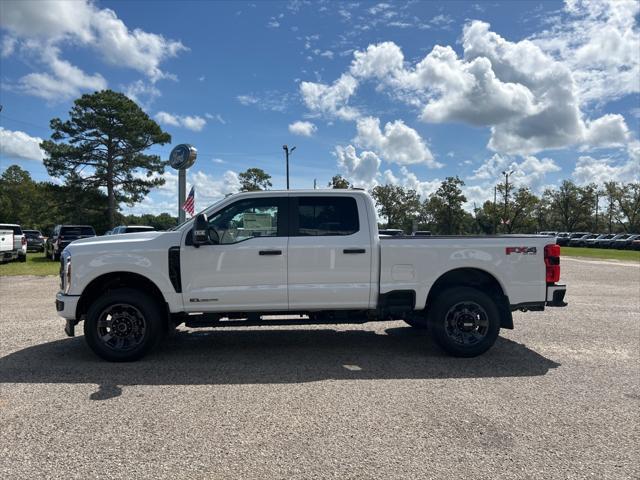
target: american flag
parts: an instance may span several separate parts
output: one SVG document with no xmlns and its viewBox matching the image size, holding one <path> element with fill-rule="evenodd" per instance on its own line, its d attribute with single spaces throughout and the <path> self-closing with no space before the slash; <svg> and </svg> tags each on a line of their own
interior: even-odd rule
<svg viewBox="0 0 640 480">
<path fill-rule="evenodd" d="M 194 216 L 195 210 L 195 205 L 194 188 L 193 185 L 183 205 L 182 209 L 191 216 Z"/>
</svg>

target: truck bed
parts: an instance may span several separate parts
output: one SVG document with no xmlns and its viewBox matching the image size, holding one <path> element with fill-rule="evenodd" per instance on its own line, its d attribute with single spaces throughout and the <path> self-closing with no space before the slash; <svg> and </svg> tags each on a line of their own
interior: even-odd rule
<svg viewBox="0 0 640 480">
<path fill-rule="evenodd" d="M 416 309 L 425 306 L 429 289 L 442 275 L 457 268 L 469 270 L 476 269 L 491 275 L 499 282 L 511 305 L 530 302 L 544 302 L 546 295 L 544 252 L 544 246 L 555 242 L 551 237 L 536 235 L 500 235 L 496 236 L 422 236 L 380 237 L 380 294 L 400 290 L 416 290 Z"/>
</svg>

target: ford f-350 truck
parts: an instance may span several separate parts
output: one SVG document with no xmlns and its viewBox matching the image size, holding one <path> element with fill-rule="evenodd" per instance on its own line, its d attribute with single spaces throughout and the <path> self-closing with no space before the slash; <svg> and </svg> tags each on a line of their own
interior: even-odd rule
<svg viewBox="0 0 640 480">
<path fill-rule="evenodd" d="M 379 236 L 374 202 L 365 191 L 353 190 L 270 191 L 250 192 L 229 196 L 171 231 L 128 234 L 81 239 L 64 248 L 61 259 L 61 289 L 56 298 L 56 310 L 66 321 L 65 333 L 73 337 L 76 325 L 83 320 L 85 340 L 94 352 L 108 361 L 136 361 L 157 346 L 167 332 L 184 322 L 188 327 L 231 327 L 260 325 L 362 323 L 370 321 L 403 320 L 415 328 L 428 328 L 439 345 L 451 355 L 470 357 L 484 353 L 495 341 L 501 328 L 513 329 L 512 311 L 542 311 L 547 306 L 564 306 L 565 286 L 560 284 L 560 248 L 546 236 Z"/>
</svg>

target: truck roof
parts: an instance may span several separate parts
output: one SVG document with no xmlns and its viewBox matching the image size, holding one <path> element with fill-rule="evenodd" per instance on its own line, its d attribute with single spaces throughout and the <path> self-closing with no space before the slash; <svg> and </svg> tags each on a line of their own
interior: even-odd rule
<svg viewBox="0 0 640 480">
<path fill-rule="evenodd" d="M 344 189 L 336 189 L 325 188 L 321 189 L 301 189 L 279 190 L 263 190 L 239 192 L 235 193 L 229 196 L 244 195 L 256 195 L 268 193 L 269 194 L 314 194 L 331 195 L 333 194 L 338 195 L 347 193 L 352 194 L 363 194 L 367 195 L 367 192 L 363 189 L 356 188 Z"/>
</svg>

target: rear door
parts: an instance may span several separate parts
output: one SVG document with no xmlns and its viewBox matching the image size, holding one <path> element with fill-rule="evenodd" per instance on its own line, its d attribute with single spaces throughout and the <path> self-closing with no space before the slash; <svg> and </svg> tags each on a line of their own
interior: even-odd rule
<svg viewBox="0 0 640 480">
<path fill-rule="evenodd" d="M 290 310 L 323 309 L 366 309 L 369 305 L 371 280 L 372 242 L 368 228 L 368 220 L 363 199 L 355 196 L 315 195 L 290 196 L 290 225 L 288 275 Z"/>
</svg>

